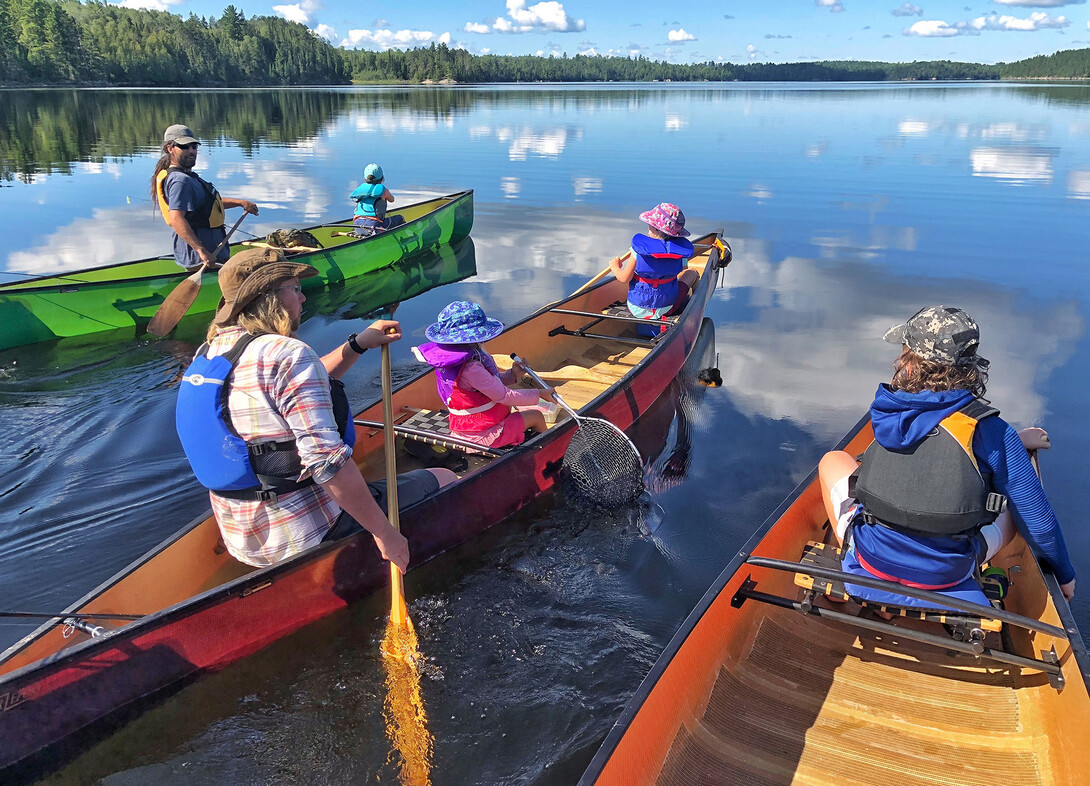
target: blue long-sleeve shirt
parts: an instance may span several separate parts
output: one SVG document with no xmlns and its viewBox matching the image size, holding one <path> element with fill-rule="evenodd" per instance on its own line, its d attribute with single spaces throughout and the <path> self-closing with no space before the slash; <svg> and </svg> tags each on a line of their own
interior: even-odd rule
<svg viewBox="0 0 1090 786">
<path fill-rule="evenodd" d="M 1041 559 L 1047 563 L 1061 584 L 1073 580 L 1075 574 L 1058 521 L 1016 431 L 999 416 L 991 416 L 979 421 L 973 437 L 973 452 L 983 473 L 990 476 L 994 490 L 1006 496 L 1013 511 L 1037 547 Z M 878 526 L 857 526 L 853 531 L 856 547 L 883 571 L 907 580 L 938 584 L 967 577 L 975 566 L 975 542 L 963 536 L 933 536 L 907 533 Z M 887 449 L 903 450 L 921 441 L 947 416 L 960 409 L 972 399 L 972 394 L 964 390 L 912 394 L 893 390 L 883 383 L 878 390 L 870 411 L 876 440 Z"/>
</svg>

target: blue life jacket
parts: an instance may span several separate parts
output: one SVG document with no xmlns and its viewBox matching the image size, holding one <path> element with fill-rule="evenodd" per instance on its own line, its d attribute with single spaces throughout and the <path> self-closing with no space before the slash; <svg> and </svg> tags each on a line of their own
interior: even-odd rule
<svg viewBox="0 0 1090 786">
<path fill-rule="evenodd" d="M 687 261 L 695 253 L 691 242 L 683 238 L 664 240 L 638 234 L 633 237 L 631 247 L 636 256 L 635 274 L 629 285 L 628 302 L 638 307 L 648 309 L 658 309 L 675 304 L 679 296 L 677 277 L 685 268 Z"/>
<path fill-rule="evenodd" d="M 387 201 L 380 198 L 386 189 L 383 183 L 363 183 L 352 192 L 350 198 L 358 200 L 354 216 L 372 218 L 380 220 L 385 217 Z"/>
<path fill-rule="evenodd" d="M 257 336 L 246 334 L 224 355 L 208 357 L 209 345 L 205 344 L 185 372 L 179 392 L 176 410 L 176 428 L 185 453 L 199 482 L 213 492 L 232 499 L 275 501 L 277 495 L 314 485 L 314 479 L 295 480 L 302 470 L 295 439 L 249 445 L 232 425 L 228 404 L 230 377 L 243 351 Z M 357 439 L 342 381 L 330 378 L 330 391 L 338 430 L 347 445 L 351 448 Z"/>
</svg>

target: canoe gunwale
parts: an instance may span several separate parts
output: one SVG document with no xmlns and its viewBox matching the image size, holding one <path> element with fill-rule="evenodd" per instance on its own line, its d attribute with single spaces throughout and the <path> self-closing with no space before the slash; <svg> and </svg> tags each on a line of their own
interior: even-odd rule
<svg viewBox="0 0 1090 786">
<path fill-rule="evenodd" d="M 578 786 L 592 786 L 597 783 L 631 727 L 674 660 L 714 604 L 723 601 L 723 592 L 749 563 L 754 567 L 775 568 L 775 565 L 761 565 L 765 558 L 753 557 L 753 552 L 818 479 L 817 466 L 808 474 L 765 520 L 718 576 L 680 626 L 624 708 L 578 781 Z M 1090 659 L 1069 607 L 1055 576 L 1034 551 L 1033 556 L 1063 629 L 1050 630 L 1045 633 L 1067 643 L 1076 666 L 1082 677 L 1082 689 L 1090 697 Z M 1071 674 L 1063 674 L 1064 655 L 1052 649 L 1040 652 L 1046 660 L 1039 662 L 1011 654 L 1014 660 L 1027 660 L 1026 666 L 1046 673 L 1057 694 L 1070 689 Z M 769 596 L 775 605 L 835 621 L 862 625 L 871 621 L 817 607 L 808 613 L 799 604 L 777 596 Z M 832 450 L 844 450 L 870 423 L 869 413 L 862 417 Z M 760 600 L 744 582 L 731 601 L 731 606 L 740 605 L 747 599 Z M 903 635 L 907 629 L 880 621 L 882 633 L 892 628 Z M 800 572 L 811 570 L 813 565 L 800 565 Z M 954 643 L 944 638 L 946 646 Z M 1030 619 L 1017 615 L 1012 615 L 1020 619 Z"/>
<path fill-rule="evenodd" d="M 213 654 L 188 655 L 172 637 L 198 626 L 223 623 L 226 617 L 254 609 L 252 598 L 257 598 L 258 607 L 313 581 L 312 575 L 324 575 L 342 561 L 366 572 L 380 563 L 365 531 L 344 539 L 321 544 L 279 564 L 260 568 L 174 603 L 99 637 L 57 650 L 0 676 L 0 697 L 42 696 L 50 702 L 64 701 L 75 689 L 87 705 L 79 719 L 57 720 L 11 751 L 14 758 L 0 755 L 0 772 L 20 767 L 61 746 L 72 737 L 97 729 L 120 711 L 198 675 L 222 667 L 351 603 L 370 579 L 365 576 L 343 594 L 336 587 L 324 587 L 303 612 L 250 630 L 247 638 L 218 645 Z M 666 388 L 659 378 L 673 378 L 672 363 L 683 363 L 691 350 L 719 274 L 717 251 L 712 251 L 691 300 L 673 328 L 623 375 L 578 409 L 584 416 L 607 408 L 614 397 L 628 399 L 633 391 L 641 391 L 640 400 L 656 400 Z M 519 450 L 511 451 L 402 511 L 403 520 L 420 524 L 418 539 L 435 537 L 427 516 L 436 511 L 437 500 L 462 500 L 469 490 L 492 482 L 506 471 L 525 472 L 528 454 L 544 453 L 549 459 L 560 457 L 577 424 L 570 419 L 527 441 Z M 98 696 L 108 688 L 95 671 L 105 664 L 122 666 L 150 646 L 183 656 L 175 662 L 163 664 L 137 694 Z M 209 521 L 210 509 L 200 515 L 66 609 L 61 616 L 78 616 L 79 610 Z M 517 504 L 501 516 L 493 517 L 467 535 L 459 530 L 448 538 L 433 539 L 431 550 L 422 549 L 415 569 L 504 518 L 553 485 L 556 479 L 545 472 L 516 494 Z M 0 655 L 1 665 L 55 625 L 45 624 Z M 611 413 L 627 426 L 643 414 L 643 409 Z M 509 331 L 546 314 L 556 302 L 507 327 Z M 48 686 L 59 675 L 68 680 L 82 669 L 84 675 L 71 685 Z M 398 386 L 403 389 L 432 374 L 429 368 Z M 256 591 L 284 582 L 278 594 Z M 568 295 L 561 303 L 568 303 L 593 289 Z M 357 417 L 378 403 L 355 409 Z M 45 684 L 47 693 L 38 693 Z"/>
<path fill-rule="evenodd" d="M 177 272 L 172 271 L 143 276 L 84 281 L 70 278 L 75 276 L 150 262 L 173 260 L 173 255 L 161 255 L 141 259 L 119 262 L 71 271 L 28 278 L 17 281 L 0 284 L 0 296 L 41 295 L 56 290 L 74 287 L 91 287 L 116 284 L 120 282 L 140 283 L 160 279 L 182 279 L 192 274 L 177 265 Z M 435 202 L 445 203 L 393 229 L 408 227 L 433 215 L 438 211 L 452 207 L 462 200 L 472 196 L 473 188 L 405 205 L 392 213 L 398 212 Z M 369 237 L 352 240 L 333 247 L 292 255 L 291 260 L 304 262 L 311 256 L 352 247 L 381 237 L 383 232 Z M 302 228 L 306 231 L 332 226 L 351 227 L 352 217 L 339 221 L 327 222 Z M 37 281 L 58 281 L 42 286 L 30 287 L 24 286 Z M 452 242 L 459 238 L 452 238 Z"/>
<path fill-rule="evenodd" d="M 774 510 L 717 577 L 680 626 L 626 705 L 578 782 L 577 786 L 592 786 L 600 775 L 644 703 L 682 646 L 720 595 L 765 536 L 818 477 L 816 466 Z M 861 418 L 846 436 L 832 450 L 843 450 L 857 433 L 869 422 L 869 413 Z"/>
</svg>

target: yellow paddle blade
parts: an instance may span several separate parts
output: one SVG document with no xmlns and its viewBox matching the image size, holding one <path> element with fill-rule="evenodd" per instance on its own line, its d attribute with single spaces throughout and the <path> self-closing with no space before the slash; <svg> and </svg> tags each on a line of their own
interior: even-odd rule
<svg viewBox="0 0 1090 786">
<path fill-rule="evenodd" d="M 403 580 L 402 574 L 396 565 L 390 562 L 391 576 L 391 612 L 390 619 L 392 624 L 403 627 L 410 624 L 406 605 L 404 597 Z"/>
<path fill-rule="evenodd" d="M 403 786 L 429 786 L 434 740 L 427 727 L 427 717 L 421 692 L 419 664 L 421 660 L 416 633 L 407 616 L 403 624 L 395 624 L 392 618 L 387 628 L 381 647 L 386 676 L 386 696 L 384 706 L 384 717 L 387 735 L 393 747 L 391 757 L 395 754 L 400 757 L 400 780 Z"/>
</svg>

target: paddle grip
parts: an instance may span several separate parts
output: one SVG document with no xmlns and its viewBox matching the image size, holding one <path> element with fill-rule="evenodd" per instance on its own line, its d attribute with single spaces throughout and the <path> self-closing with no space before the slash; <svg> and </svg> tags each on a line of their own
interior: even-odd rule
<svg viewBox="0 0 1090 786">
<path fill-rule="evenodd" d="M 544 389 L 550 388 L 527 363 L 515 353 L 511 353 L 510 357 L 515 363 L 519 364 L 537 385 Z M 563 399 L 557 391 L 553 388 L 554 397 L 556 402 L 565 409 L 577 420 L 579 420 L 579 416 Z"/>
</svg>

